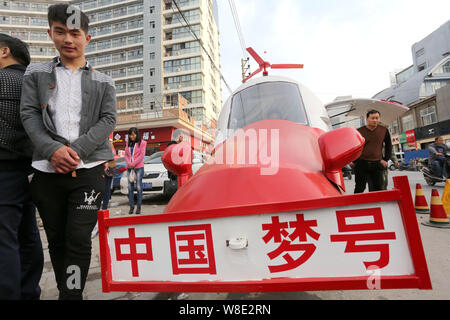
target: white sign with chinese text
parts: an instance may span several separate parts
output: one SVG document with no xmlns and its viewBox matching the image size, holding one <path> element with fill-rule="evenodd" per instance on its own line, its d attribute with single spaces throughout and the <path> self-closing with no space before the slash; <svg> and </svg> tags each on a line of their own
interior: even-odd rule
<svg viewBox="0 0 450 320">
<path fill-rule="evenodd" d="M 279 278 L 311 278 L 367 276 L 374 269 L 379 269 L 381 275 L 407 275 L 415 273 L 405 233 L 405 229 L 397 202 L 385 202 L 282 213 L 276 213 L 146 224 L 109 227 L 108 240 L 111 257 L 112 281 L 180 281 L 185 282 L 208 281 L 246 281 Z M 228 241 L 239 238 L 246 240 L 248 245 L 239 248 L 232 248 Z"/>
</svg>

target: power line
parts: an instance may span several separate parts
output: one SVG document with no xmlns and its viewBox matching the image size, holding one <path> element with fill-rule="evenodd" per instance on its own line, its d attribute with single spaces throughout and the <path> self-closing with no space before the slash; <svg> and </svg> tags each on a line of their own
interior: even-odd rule
<svg viewBox="0 0 450 320">
<path fill-rule="evenodd" d="M 246 47 L 242 32 L 241 26 L 239 20 L 238 14 L 236 9 L 234 0 L 228 0 L 236 29 L 240 43 L 243 53 L 243 57 L 246 58 Z"/>
<path fill-rule="evenodd" d="M 190 24 L 187 20 L 183 13 L 180 9 L 176 1 L 172 0 L 176 7 L 178 11 L 182 17 L 190 31 L 193 35 L 195 39 L 199 42 L 200 45 L 207 55 L 215 69 L 218 71 L 222 80 L 225 84 L 230 93 L 232 95 L 232 91 L 230 87 L 223 76 L 220 70 L 216 65 L 214 61 L 196 34 L 193 30 Z"/>
</svg>

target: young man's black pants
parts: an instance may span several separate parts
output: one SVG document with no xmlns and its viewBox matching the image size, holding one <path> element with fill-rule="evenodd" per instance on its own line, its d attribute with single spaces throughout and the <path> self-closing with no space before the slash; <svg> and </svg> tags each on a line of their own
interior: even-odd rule
<svg viewBox="0 0 450 320">
<path fill-rule="evenodd" d="M 361 193 L 365 191 L 366 185 L 370 179 L 371 183 L 369 183 L 369 192 L 383 190 L 383 167 L 380 161 L 375 161 L 357 160 L 355 164 L 354 170 L 355 174 L 355 188 L 354 193 Z"/>
<path fill-rule="evenodd" d="M 31 184 L 33 200 L 37 207 L 44 226 L 49 246 L 49 251 L 59 292 L 59 299 L 81 299 L 89 268 L 91 257 L 91 233 L 97 222 L 97 212 L 102 201 L 104 186 L 104 166 L 100 165 L 93 168 L 76 170 L 76 178 L 69 174 L 47 173 L 36 171 Z"/>
<path fill-rule="evenodd" d="M 39 282 L 41 278 L 44 260 L 40 236 L 36 221 L 36 211 L 34 206 L 31 201 L 31 196 L 29 188 L 28 175 L 25 169 L 22 171 L 10 170 L 8 171 L 0 171 L 0 300 L 7 300 L 11 299 L 16 300 L 36 300 L 40 298 L 41 290 L 39 286 Z"/>
</svg>

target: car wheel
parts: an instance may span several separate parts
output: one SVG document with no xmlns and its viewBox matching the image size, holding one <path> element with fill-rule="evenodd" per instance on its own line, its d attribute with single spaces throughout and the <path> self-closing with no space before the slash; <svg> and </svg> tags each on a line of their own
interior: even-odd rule
<svg viewBox="0 0 450 320">
<path fill-rule="evenodd" d="M 393 164 L 388 168 L 392 171 L 394 171 L 396 168 L 394 164 Z"/>
<path fill-rule="evenodd" d="M 177 190 L 177 185 L 175 184 L 176 182 L 166 180 L 165 182 L 164 180 L 164 185 L 163 196 L 170 199 L 176 192 Z"/>
<path fill-rule="evenodd" d="M 425 177 L 425 179 L 426 183 L 430 186 L 434 186 L 436 182 L 430 179 Z"/>
</svg>

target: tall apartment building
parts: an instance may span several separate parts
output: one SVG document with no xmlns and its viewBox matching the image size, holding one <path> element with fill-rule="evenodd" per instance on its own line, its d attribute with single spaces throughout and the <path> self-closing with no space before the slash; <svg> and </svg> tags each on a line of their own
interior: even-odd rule
<svg viewBox="0 0 450 320">
<path fill-rule="evenodd" d="M 115 145 L 119 149 L 123 148 L 127 129 L 135 125 L 148 140 L 149 152 L 163 150 L 169 141 L 174 130 L 180 128 L 184 129 L 192 135 L 203 136 L 191 140 L 193 147 L 200 151 L 204 151 L 206 145 L 212 143 L 214 126 L 222 105 L 221 94 L 218 18 L 216 0 L 136 0 L 76 0 L 71 2 L 87 14 L 90 20 L 90 32 L 93 36 L 86 52 L 87 60 L 98 70 L 111 76 L 115 81 L 119 113 Z"/>
<path fill-rule="evenodd" d="M 190 141 L 193 147 L 201 152 L 213 141 L 215 123 L 222 106 L 221 95 L 219 40 L 218 17 L 216 0 L 175 0 L 183 15 L 180 14 L 173 0 L 22 0 L 20 1 L 0 1 L 0 32 L 22 39 L 29 44 L 32 62 L 48 61 L 58 54 L 46 32 L 48 28 L 47 11 L 49 5 L 56 3 L 70 3 L 76 5 L 88 15 L 90 22 L 91 43 L 86 50 L 87 59 L 96 69 L 110 75 L 115 80 L 119 113 L 115 144 L 118 149 L 123 148 L 127 129 L 132 126 L 138 127 L 144 137 L 148 138 L 149 153 L 154 151 L 163 150 L 170 140 L 173 130 L 183 128 L 192 135 L 201 136 Z"/>
<path fill-rule="evenodd" d="M 47 13 L 48 6 L 55 3 L 68 3 L 68 0 L 23 0 L 19 1 L 0 1 L 0 33 L 4 33 L 20 39 L 29 44 L 29 48 L 31 56 L 33 62 L 47 61 L 54 57 L 58 54 L 51 40 L 47 34 L 48 24 Z"/>
</svg>

